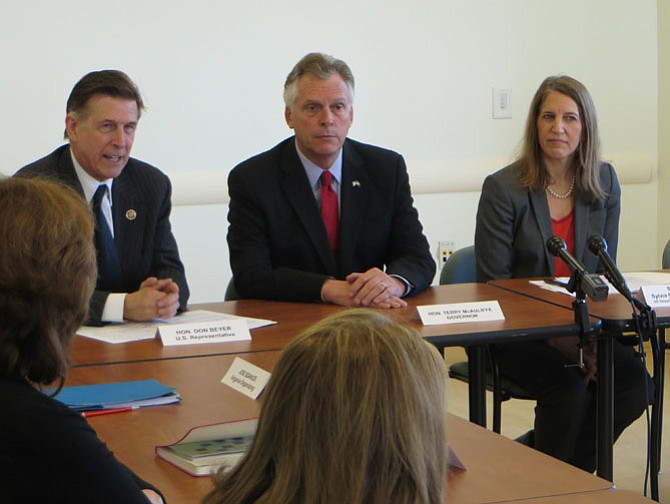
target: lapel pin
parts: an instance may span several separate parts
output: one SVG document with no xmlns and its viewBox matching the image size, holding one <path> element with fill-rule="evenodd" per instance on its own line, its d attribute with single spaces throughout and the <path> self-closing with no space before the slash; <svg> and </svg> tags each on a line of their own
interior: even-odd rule
<svg viewBox="0 0 670 504">
<path fill-rule="evenodd" d="M 125 214 L 126 219 L 132 221 L 136 219 L 137 215 L 136 211 L 133 209 L 128 209 Z"/>
<path fill-rule="evenodd" d="M 352 187 L 360 187 L 361 184 L 360 183 L 358 180 L 353 180 L 352 183 Z"/>
</svg>

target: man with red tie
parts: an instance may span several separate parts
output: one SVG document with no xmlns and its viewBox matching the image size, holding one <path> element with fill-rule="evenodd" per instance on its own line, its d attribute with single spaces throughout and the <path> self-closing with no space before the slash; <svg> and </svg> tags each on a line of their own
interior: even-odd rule
<svg viewBox="0 0 670 504">
<path fill-rule="evenodd" d="M 288 75 L 284 86 L 285 120 L 295 134 L 270 150 L 244 161 L 231 171 L 228 181 L 230 198 L 228 242 L 235 287 L 241 297 L 306 302 L 319 300 L 345 306 L 373 306 L 391 308 L 407 306 L 402 297 L 422 291 L 433 281 L 435 266 L 412 199 L 405 162 L 398 153 L 347 139 L 347 135 L 353 119 L 354 77 L 345 62 L 320 53 L 310 53 L 300 60 Z"/>
</svg>

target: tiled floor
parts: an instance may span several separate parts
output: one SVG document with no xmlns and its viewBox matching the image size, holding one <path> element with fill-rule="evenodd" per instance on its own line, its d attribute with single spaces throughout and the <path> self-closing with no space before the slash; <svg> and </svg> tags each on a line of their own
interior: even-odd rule
<svg viewBox="0 0 670 504">
<path fill-rule="evenodd" d="M 617 487 L 643 494 L 645 469 L 647 452 L 646 448 L 647 426 L 645 414 L 622 434 L 614 448 L 614 482 Z M 510 400 L 502 404 L 502 434 L 510 438 L 515 438 L 532 428 L 534 401 Z M 660 502 L 670 503 L 670 440 L 669 436 L 670 422 L 670 400 L 667 396 L 669 390 L 667 374 L 666 373 L 666 398 L 664 408 L 664 442 L 662 450 L 661 471 L 659 478 Z M 449 399 L 449 411 L 464 418 L 468 418 L 468 402 L 467 385 L 455 380 L 450 380 Z M 448 364 L 466 359 L 465 352 L 460 348 L 448 348 L 445 352 L 445 358 Z M 487 393 L 488 402 L 489 428 L 491 419 L 491 394 Z M 666 363 L 670 362 L 666 353 Z"/>
</svg>

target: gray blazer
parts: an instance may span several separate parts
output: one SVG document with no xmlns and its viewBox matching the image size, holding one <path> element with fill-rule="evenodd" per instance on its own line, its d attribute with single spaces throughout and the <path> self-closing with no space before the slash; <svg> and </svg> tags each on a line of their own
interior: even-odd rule
<svg viewBox="0 0 670 504">
<path fill-rule="evenodd" d="M 548 203 L 545 191 L 530 192 L 519 185 L 513 164 L 487 177 L 484 182 L 477 214 L 475 237 L 477 280 L 481 282 L 502 278 L 521 278 L 553 276 L 554 258 L 547 250 L 546 242 L 553 235 Z M 595 234 L 606 238 L 610 255 L 616 261 L 621 190 L 612 164 L 601 162 L 600 167 L 600 183 L 606 194 L 604 199 L 588 203 L 583 194 L 576 193 L 574 214 L 575 236 L 575 258 L 583 264 L 589 272 L 596 272 L 599 268 L 598 259 L 587 250 L 587 240 Z"/>
</svg>

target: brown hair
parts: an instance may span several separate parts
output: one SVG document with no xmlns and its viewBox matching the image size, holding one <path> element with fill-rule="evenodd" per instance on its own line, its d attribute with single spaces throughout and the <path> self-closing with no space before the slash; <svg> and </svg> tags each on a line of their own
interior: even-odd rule
<svg viewBox="0 0 670 504">
<path fill-rule="evenodd" d="M 254 442 L 244 459 L 228 474 L 219 473 L 214 489 L 204 500 L 204 504 L 275 504 L 313 504 L 339 502 L 351 504 L 432 504 L 443 503 L 447 469 L 445 406 L 446 369 L 438 351 L 412 330 L 393 322 L 379 312 L 359 309 L 344 311 L 323 320 L 304 332 L 285 349 L 276 365 L 267 388 Z"/>
<path fill-rule="evenodd" d="M 324 80 L 328 79 L 334 75 L 339 74 L 347 85 L 349 92 L 349 103 L 353 103 L 354 92 L 355 84 L 353 74 L 348 66 L 344 61 L 337 59 L 332 56 L 316 52 L 307 54 L 296 64 L 288 75 L 285 82 L 283 96 L 286 107 L 291 107 L 294 103 L 298 94 L 298 82 L 301 76 L 308 74 L 313 75 L 319 79 Z"/>
<path fill-rule="evenodd" d="M 537 125 L 537 120 L 542 104 L 549 93 L 558 92 L 571 98 L 578 106 L 582 128 L 581 138 L 574 159 L 575 179 L 576 188 L 590 201 L 602 198 L 606 195 L 600 185 L 599 159 L 600 151 L 600 144 L 595 107 L 589 92 L 582 83 L 571 77 L 564 75 L 558 75 L 546 78 L 535 93 L 529 109 L 521 152 L 516 167 L 520 185 L 532 191 L 543 191 L 548 183 L 546 170 L 544 169 Z"/>
<path fill-rule="evenodd" d="M 87 103 L 93 96 L 100 95 L 126 99 L 135 101 L 137 105 L 138 121 L 145 107 L 141 95 L 137 86 L 124 72 L 117 70 L 101 70 L 88 73 L 77 82 L 71 92 L 66 105 L 66 114 L 73 113 L 85 117 Z M 64 138 L 68 138 L 67 131 L 65 131 Z"/>
<path fill-rule="evenodd" d="M 69 363 L 67 345 L 87 315 L 88 303 L 95 284 L 96 272 L 96 260 L 93 239 L 94 226 L 90 209 L 81 196 L 71 189 L 55 182 L 42 179 L 9 178 L 0 181 L 0 305 L 0 376 L 15 379 L 25 379 L 38 384 L 47 384 L 65 376 Z"/>
</svg>

